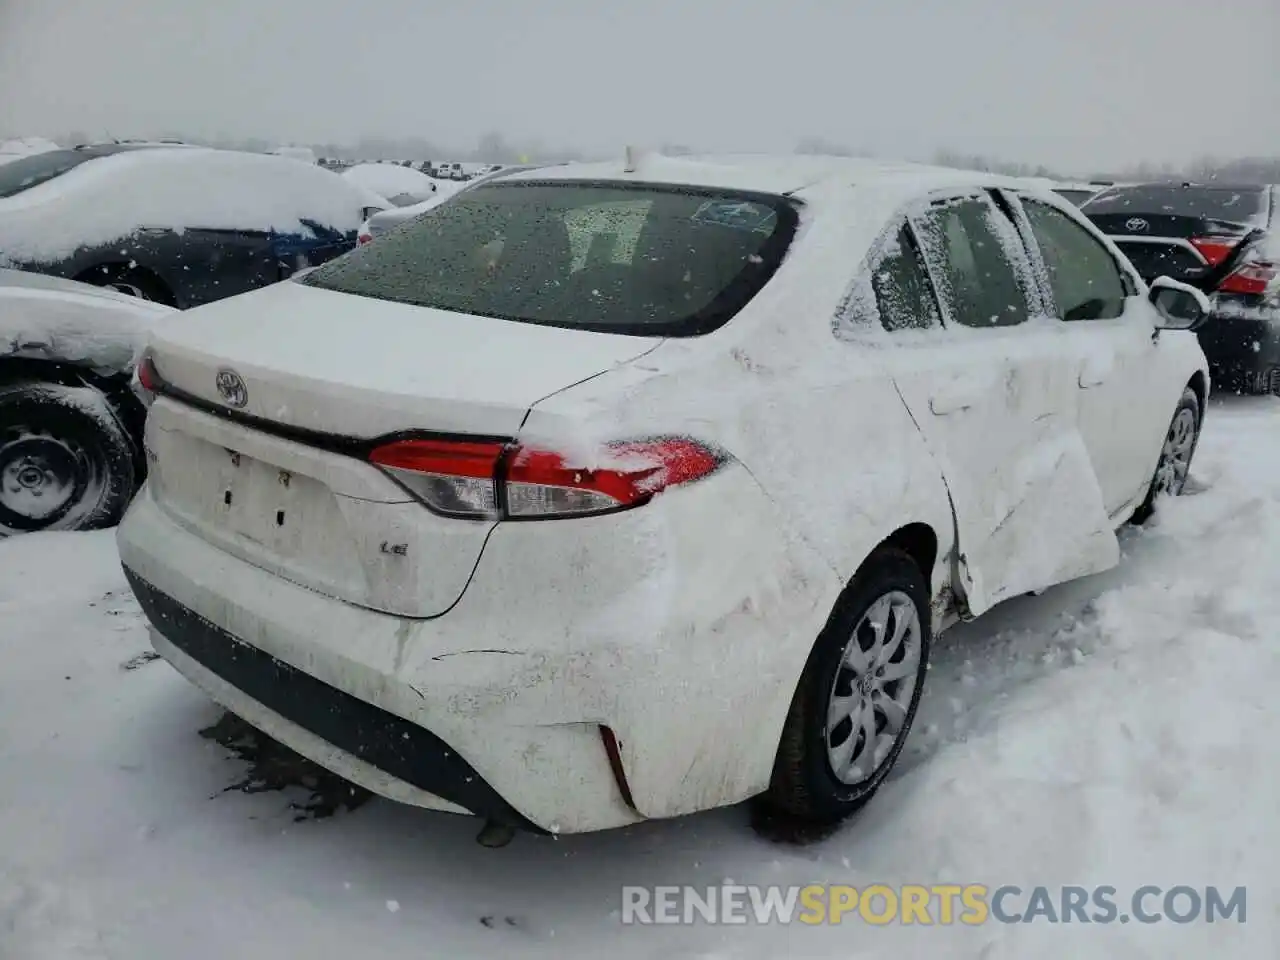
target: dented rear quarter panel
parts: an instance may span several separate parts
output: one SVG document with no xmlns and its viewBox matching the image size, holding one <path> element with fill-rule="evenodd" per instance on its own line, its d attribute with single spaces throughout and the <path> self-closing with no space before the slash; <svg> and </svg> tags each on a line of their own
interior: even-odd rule
<svg viewBox="0 0 1280 960">
<path fill-rule="evenodd" d="M 705 596 L 704 611 L 685 609 L 667 622 L 689 624 L 699 636 L 684 649 L 686 686 L 656 692 L 671 709 L 638 712 L 627 720 L 641 728 L 637 741 L 663 751 L 627 753 L 626 730 L 622 731 L 624 758 L 641 813 L 663 817 L 739 800 L 766 788 L 785 716 L 810 651 L 841 592 L 876 546 L 907 523 L 927 523 L 938 539 L 937 563 L 925 575 L 942 610 L 950 595 L 954 522 L 942 476 L 890 381 L 865 345 L 838 341 L 831 331 L 835 309 L 858 265 L 857 238 L 834 217 L 805 223 L 796 247 L 771 284 L 730 324 L 705 337 L 667 340 L 646 355 L 541 401 L 532 410 L 519 437 L 589 450 L 609 440 L 665 434 L 686 435 L 728 452 L 744 486 L 733 509 L 756 526 L 740 544 L 771 567 L 778 589 L 759 592 L 760 576 L 718 577 Z M 690 543 L 723 537 L 725 520 L 718 511 L 698 513 L 661 509 L 661 500 L 683 496 L 677 489 L 637 513 L 652 510 L 650 536 Z M 500 556 L 504 528 L 500 525 L 460 606 L 468 604 L 492 557 Z M 735 702 L 765 705 L 751 713 L 750 730 Z M 834 267 L 830 251 L 843 251 L 843 268 Z"/>
</svg>

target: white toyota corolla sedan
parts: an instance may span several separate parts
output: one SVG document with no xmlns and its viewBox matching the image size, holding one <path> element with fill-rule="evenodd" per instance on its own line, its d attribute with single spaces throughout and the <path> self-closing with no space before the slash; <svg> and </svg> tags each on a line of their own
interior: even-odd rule
<svg viewBox="0 0 1280 960">
<path fill-rule="evenodd" d="M 190 311 L 154 332 L 139 378 L 153 395 L 146 440 L 150 477 L 119 528 L 120 555 L 162 657 L 221 704 L 310 759 L 388 798 L 530 830 L 580 833 L 757 798 L 795 817 L 834 822 L 868 801 L 900 755 L 920 699 L 932 637 L 957 620 L 977 617 L 1005 599 L 1109 568 L 1120 559 L 1115 529 L 1184 484 L 1210 390 L 1205 361 L 1193 332 L 1207 307 L 1200 293 L 1161 279 L 1149 289 L 1118 250 L 1066 201 L 1027 182 L 931 168 L 827 158 L 630 158 L 623 162 L 529 170 L 470 190 L 374 243 L 290 281 Z"/>
</svg>

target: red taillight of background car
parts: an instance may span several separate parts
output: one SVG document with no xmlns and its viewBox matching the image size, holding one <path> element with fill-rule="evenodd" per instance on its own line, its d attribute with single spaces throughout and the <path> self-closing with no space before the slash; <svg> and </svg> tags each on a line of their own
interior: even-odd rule
<svg viewBox="0 0 1280 960">
<path fill-rule="evenodd" d="M 1200 254 L 1211 268 L 1223 262 L 1233 251 L 1241 239 L 1240 237 L 1224 236 L 1210 236 L 1208 237 L 1191 238 L 1189 242 Z"/>
<path fill-rule="evenodd" d="M 1280 273 L 1280 263 L 1259 256 L 1250 250 L 1242 262 L 1219 284 L 1215 292 L 1261 296 L 1275 289 Z M 1242 241 L 1240 237 L 1222 236 L 1191 238 L 1190 242 L 1204 259 L 1209 267 L 1217 267 L 1225 262 L 1236 250 Z"/>
<path fill-rule="evenodd" d="M 1262 296 L 1277 288 L 1280 275 L 1280 264 L 1270 260 L 1257 259 L 1247 261 L 1235 269 L 1218 287 L 1218 292 Z"/>
<path fill-rule="evenodd" d="M 155 367 L 154 362 L 149 354 L 143 356 L 137 366 L 136 370 L 139 384 L 143 390 L 151 394 L 155 394 L 159 392 L 162 382 Z"/>
<path fill-rule="evenodd" d="M 357 245 L 363 245 L 371 242 L 374 239 L 370 233 L 362 232 L 358 234 L 357 241 Z"/>
<path fill-rule="evenodd" d="M 445 516 L 473 519 L 542 519 L 597 515 L 641 505 L 666 489 L 703 478 L 718 468 L 724 457 L 692 439 L 681 437 L 661 437 L 652 439 L 608 444 L 597 464 L 580 466 L 577 459 L 549 449 L 497 442 L 418 439 L 395 441 L 377 448 L 369 455 L 369 461 L 383 469 L 431 510 Z"/>
</svg>

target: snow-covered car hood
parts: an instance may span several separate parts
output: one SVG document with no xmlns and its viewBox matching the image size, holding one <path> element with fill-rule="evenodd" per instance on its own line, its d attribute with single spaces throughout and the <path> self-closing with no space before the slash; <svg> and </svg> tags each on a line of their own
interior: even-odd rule
<svg viewBox="0 0 1280 960">
<path fill-rule="evenodd" d="M 51 360 L 87 366 L 105 374 L 130 370 L 149 330 L 160 321 L 178 314 L 176 309 L 82 283 L 44 275 L 0 268 L 0 357 L 13 356 Z"/>
<path fill-rule="evenodd" d="M 346 180 L 374 193 L 395 202 L 401 198 L 410 198 L 399 205 L 408 206 L 414 203 L 420 203 L 433 197 L 437 190 L 436 182 L 429 177 L 415 170 L 393 164 L 368 163 L 355 165 L 339 174 Z"/>
</svg>

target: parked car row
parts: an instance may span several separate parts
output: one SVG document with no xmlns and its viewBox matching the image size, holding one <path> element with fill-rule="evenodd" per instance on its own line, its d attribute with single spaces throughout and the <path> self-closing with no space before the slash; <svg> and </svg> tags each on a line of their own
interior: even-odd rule
<svg viewBox="0 0 1280 960">
<path fill-rule="evenodd" d="M 828 824 L 865 805 L 895 766 L 917 712 L 933 639 L 955 621 L 979 617 L 1003 600 L 1113 567 L 1121 558 L 1115 531 L 1184 487 L 1203 423 L 1211 377 L 1195 334 L 1212 307 L 1201 287 L 1161 275 L 1148 281 L 1101 228 L 1045 185 L 975 173 L 829 158 L 667 158 L 629 155 L 626 161 L 527 169 L 473 184 L 344 255 L 276 284 L 154 323 L 138 369 L 149 475 L 117 530 L 121 560 L 161 656 L 217 701 L 300 753 L 380 795 L 545 834 L 598 830 L 753 799 L 779 814 Z"/>
<path fill-rule="evenodd" d="M 0 165 L 0 266 L 19 269 L 0 270 L 0 535 L 36 529 L 77 529 L 114 524 L 147 472 L 142 452 L 142 409 L 127 387 L 145 325 L 178 309 L 193 307 L 271 284 L 353 249 L 359 223 L 392 203 L 357 183 L 291 159 L 163 142 L 116 141 L 29 153 Z"/>
<path fill-rule="evenodd" d="M 1201 328 L 1200 341 L 1208 359 L 1217 389 L 1231 392 L 1280 394 L 1280 188 L 1269 186 L 1168 182 L 1114 187 L 1092 197 L 1081 210 L 1113 239 L 1146 281 L 1166 275 L 1195 287 L 1212 297 L 1212 319 Z"/>
<path fill-rule="evenodd" d="M 317 161 L 321 166 L 336 172 L 342 172 L 356 166 L 372 165 L 400 167 L 416 171 L 438 180 L 465 181 L 500 169 L 505 165 L 499 164 L 487 164 L 469 168 L 461 162 L 414 161 L 410 160 L 384 160 L 361 161 L 341 160 L 333 158 L 321 158 Z"/>
</svg>

